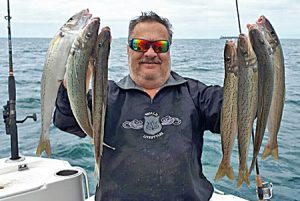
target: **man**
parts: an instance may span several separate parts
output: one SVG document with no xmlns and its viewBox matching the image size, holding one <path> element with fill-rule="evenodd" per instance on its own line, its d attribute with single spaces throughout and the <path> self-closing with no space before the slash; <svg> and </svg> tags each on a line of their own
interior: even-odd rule
<svg viewBox="0 0 300 201">
<path fill-rule="evenodd" d="M 109 81 L 108 107 L 106 115 L 105 134 L 104 142 L 116 148 L 115 150 L 104 147 L 103 156 L 101 160 L 101 167 L 100 178 L 95 197 L 95 201 L 106 200 L 183 200 L 199 200 L 204 201 L 209 200 L 213 192 L 213 188 L 211 184 L 205 177 L 202 172 L 201 158 L 203 145 L 203 134 L 206 129 L 219 134 L 220 114 L 222 99 L 222 88 L 215 86 L 207 86 L 196 80 L 182 77 L 171 70 L 170 48 L 172 41 L 172 34 L 171 25 L 166 18 L 162 18 L 153 12 L 147 12 L 132 20 L 129 26 L 128 55 L 129 75 L 117 82 Z M 70 108 L 65 87 L 61 86 L 57 100 L 57 108 L 55 114 L 55 126 L 67 132 L 73 133 L 81 137 L 86 136 L 77 125 Z M 92 99 L 88 94 L 90 104 Z"/>
</svg>

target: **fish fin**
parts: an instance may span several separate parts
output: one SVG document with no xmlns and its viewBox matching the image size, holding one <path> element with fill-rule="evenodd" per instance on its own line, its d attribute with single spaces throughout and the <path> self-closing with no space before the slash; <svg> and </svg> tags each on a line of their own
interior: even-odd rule
<svg viewBox="0 0 300 201">
<path fill-rule="evenodd" d="M 100 176 L 100 162 L 99 157 L 97 160 L 97 157 L 95 161 L 94 175 L 98 180 Z"/>
<path fill-rule="evenodd" d="M 220 179 L 226 175 L 229 179 L 233 180 L 235 179 L 233 171 L 233 168 L 231 166 L 227 166 L 222 163 L 221 163 L 215 177 L 215 181 L 219 181 Z"/>
<path fill-rule="evenodd" d="M 235 178 L 232 166 L 231 166 L 227 169 L 226 174 L 229 179 L 234 180 Z"/>
<path fill-rule="evenodd" d="M 249 174 L 248 170 L 247 169 L 245 170 L 241 170 L 240 168 L 238 175 L 237 189 L 240 188 L 240 187 L 244 181 L 248 186 L 250 185 Z"/>
<path fill-rule="evenodd" d="M 99 178 L 99 176 L 100 172 L 96 161 L 95 160 L 94 174 L 94 175 L 98 180 Z"/>
<path fill-rule="evenodd" d="M 37 156 L 41 156 L 42 152 L 45 151 L 49 159 L 51 155 L 51 149 L 50 140 L 48 139 L 40 139 L 40 141 L 37 148 L 36 153 Z"/>
<path fill-rule="evenodd" d="M 97 163 L 95 162 L 94 172 L 94 176 L 97 177 L 99 176 L 99 172 L 101 171 L 99 171 Z"/>
<path fill-rule="evenodd" d="M 270 155 L 272 155 L 272 159 L 274 160 L 278 160 L 278 146 L 277 146 L 274 148 L 270 148 L 270 146 L 266 145 L 266 146 L 263 152 L 262 157 L 263 160 Z"/>
<path fill-rule="evenodd" d="M 274 160 L 278 160 L 279 159 L 278 148 L 277 146 L 276 148 L 272 149 L 271 153 L 272 152 L 271 156 L 272 154 L 272 159 Z"/>
<path fill-rule="evenodd" d="M 220 165 L 214 179 L 216 181 L 218 181 L 225 176 L 225 170 L 222 165 L 221 163 Z"/>
<path fill-rule="evenodd" d="M 103 141 L 103 145 L 108 148 L 114 150 L 116 150 L 116 148 L 107 144 L 104 142 Z"/>
</svg>

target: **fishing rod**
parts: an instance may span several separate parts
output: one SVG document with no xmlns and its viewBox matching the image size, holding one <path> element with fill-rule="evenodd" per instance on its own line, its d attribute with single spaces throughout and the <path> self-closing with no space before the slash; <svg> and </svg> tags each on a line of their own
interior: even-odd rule
<svg viewBox="0 0 300 201">
<path fill-rule="evenodd" d="M 263 183 L 260 176 L 258 162 L 257 157 L 255 161 L 256 173 L 256 182 L 257 192 L 257 196 L 259 200 L 259 201 L 270 200 L 270 199 L 272 196 L 272 183 L 266 182 Z M 242 33 L 241 28 L 240 18 L 238 6 L 238 0 L 235 0 L 236 5 L 236 9 L 238 21 L 239 32 L 240 34 Z M 254 143 L 254 132 L 252 128 L 252 140 Z"/>
<path fill-rule="evenodd" d="M 3 115 L 5 126 L 6 134 L 11 136 L 11 160 L 16 160 L 20 159 L 19 153 L 18 142 L 18 136 L 17 123 L 23 123 L 27 118 L 31 118 L 35 121 L 37 120 L 36 115 L 34 112 L 32 115 L 26 116 L 26 118 L 20 121 L 16 121 L 16 87 L 14 73 L 13 69 L 12 48 L 11 29 L 11 25 L 10 21 L 12 17 L 11 18 L 10 11 L 10 7 L 9 0 L 7 0 L 7 11 L 8 15 L 3 17 L 8 21 L 8 40 L 9 62 L 9 69 L 8 84 L 8 88 L 9 100 L 8 100 L 6 105 L 3 106 L 4 110 L 3 111 Z"/>
<path fill-rule="evenodd" d="M 238 0 L 234 1 L 236 2 L 236 6 L 237 14 L 238 22 L 239 32 L 241 35 L 241 27 L 240 23 L 241 25 L 240 20 L 239 12 L 238 5 Z"/>
</svg>

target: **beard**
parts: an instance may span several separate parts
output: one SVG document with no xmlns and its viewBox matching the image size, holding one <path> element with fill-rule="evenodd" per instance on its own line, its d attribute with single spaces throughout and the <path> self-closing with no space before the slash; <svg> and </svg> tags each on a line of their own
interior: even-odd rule
<svg viewBox="0 0 300 201">
<path fill-rule="evenodd" d="M 147 57 L 143 57 L 137 60 L 133 60 L 129 59 L 129 69 L 130 75 L 134 82 L 139 86 L 143 88 L 152 88 L 161 87 L 166 81 L 169 77 L 170 73 L 170 62 L 168 59 L 164 58 L 164 63 L 161 58 L 157 57 L 153 57 L 151 58 Z"/>
</svg>

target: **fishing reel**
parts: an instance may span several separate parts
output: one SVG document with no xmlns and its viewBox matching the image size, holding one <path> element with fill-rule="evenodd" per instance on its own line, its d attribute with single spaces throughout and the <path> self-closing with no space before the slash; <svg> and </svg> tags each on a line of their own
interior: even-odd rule
<svg viewBox="0 0 300 201">
<path fill-rule="evenodd" d="M 7 101 L 7 105 L 4 105 L 3 108 L 4 108 L 3 113 L 3 117 L 5 125 L 6 134 L 8 135 L 11 134 L 10 129 L 10 124 L 13 122 L 10 122 L 10 114 L 11 114 L 10 112 L 9 101 Z M 24 123 L 28 118 L 32 118 L 35 121 L 37 121 L 37 117 L 35 113 L 31 114 L 33 115 L 28 115 L 22 120 L 17 120 L 16 123 Z"/>
<path fill-rule="evenodd" d="M 257 187 L 256 191 L 258 199 L 261 201 L 270 201 L 272 197 L 272 192 L 273 184 L 270 182 L 263 182 L 261 187 Z"/>
</svg>

